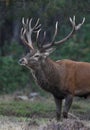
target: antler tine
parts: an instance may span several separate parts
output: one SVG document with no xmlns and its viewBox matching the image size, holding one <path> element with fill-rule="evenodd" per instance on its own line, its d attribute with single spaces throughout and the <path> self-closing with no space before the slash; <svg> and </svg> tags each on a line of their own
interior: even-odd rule
<svg viewBox="0 0 90 130">
<path fill-rule="evenodd" d="M 63 39 L 54 43 L 54 45 L 60 44 L 63 43 L 69 39 L 75 32 L 75 31 L 79 30 L 81 26 L 82 26 L 85 21 L 85 18 L 83 18 L 83 21 L 79 24 L 76 26 L 75 20 L 75 16 L 73 16 L 73 20 L 71 17 L 69 18 L 70 22 L 72 25 L 72 31 Z"/>
<path fill-rule="evenodd" d="M 31 37 L 33 30 L 32 26 L 31 28 L 32 19 L 32 17 L 29 21 L 27 18 L 27 24 L 28 28 L 26 32 L 26 36 L 28 41 L 28 44 L 31 49 L 34 49 L 32 42 Z"/>
<path fill-rule="evenodd" d="M 26 24 L 24 18 L 22 18 L 23 29 L 22 27 L 21 32 L 21 39 L 22 39 L 24 43 L 28 45 L 30 49 L 34 49 L 32 43 L 31 36 L 33 29 L 32 31 L 31 25 L 32 19 L 29 20 L 29 19 L 26 20 Z"/>
<path fill-rule="evenodd" d="M 23 16 L 22 20 L 22 24 L 25 25 L 25 21 Z"/>
<path fill-rule="evenodd" d="M 57 28 L 58 28 L 58 21 L 56 22 L 56 24 L 55 24 L 55 32 L 54 32 L 54 35 L 52 41 L 48 44 L 42 46 L 42 51 L 43 49 L 47 49 L 54 45 L 54 42 L 57 34 Z M 45 40 L 46 34 L 45 33 L 44 40 Z M 46 33 L 46 32 L 45 32 Z"/>
<path fill-rule="evenodd" d="M 53 38 L 51 44 L 53 44 L 55 40 L 57 33 L 58 21 L 57 21 L 55 25 L 55 30 Z"/>
<path fill-rule="evenodd" d="M 37 32 L 36 40 L 37 39 L 38 39 L 41 29 L 40 28 Z"/>
<path fill-rule="evenodd" d="M 40 29 L 41 25 L 42 24 L 39 24 L 40 19 L 39 18 L 33 28 L 33 31 L 36 32 Z"/>
<path fill-rule="evenodd" d="M 31 33 L 32 31 L 31 22 L 32 24 L 32 18 L 28 21 L 27 19 L 28 30 L 27 31 Z"/>
<path fill-rule="evenodd" d="M 26 42 L 24 35 L 26 30 L 25 31 L 22 27 L 21 32 L 21 38 L 24 42 L 25 43 L 27 44 L 27 40 Z"/>
<path fill-rule="evenodd" d="M 37 32 L 38 30 L 39 28 L 40 30 L 41 24 L 39 24 L 34 30 L 34 32 Z"/>
<path fill-rule="evenodd" d="M 46 31 L 44 31 L 43 36 L 41 47 L 42 48 L 45 42 L 46 35 Z"/>
<path fill-rule="evenodd" d="M 46 36 L 46 31 L 44 31 L 42 43 L 42 44 L 41 46 L 38 42 L 38 38 L 41 30 L 40 28 L 37 32 L 37 35 L 36 40 L 38 48 L 41 49 L 43 44 L 44 44 L 44 43 Z"/>
<path fill-rule="evenodd" d="M 39 23 L 40 20 L 39 17 L 34 27 L 34 30 L 36 28 Z"/>
<path fill-rule="evenodd" d="M 23 16 L 22 21 L 23 27 L 21 29 L 21 38 L 24 42 L 24 43 L 28 44 L 28 43 L 25 38 L 25 35 L 27 30 L 28 18 L 25 24 L 25 20 Z M 26 25 L 26 23 L 27 23 L 27 24 Z"/>
<path fill-rule="evenodd" d="M 75 30 L 79 30 L 82 25 L 83 25 L 85 21 L 85 16 L 82 21 L 82 23 L 78 24 L 75 29 Z"/>
<path fill-rule="evenodd" d="M 29 28 L 33 31 L 38 30 L 36 29 L 40 29 L 38 28 L 42 25 L 40 24 L 39 23 L 40 19 L 39 18 L 33 28 L 31 27 L 32 17 L 29 22 Z"/>
<path fill-rule="evenodd" d="M 37 32 L 37 38 L 36 43 L 37 41 L 37 46 L 40 50 L 41 52 L 43 50 L 43 46 L 45 45 L 43 45 L 45 41 L 46 35 L 46 31 L 44 31 L 43 35 L 42 44 L 39 44 L 38 42 L 38 38 L 41 30 L 40 28 Z"/>
<path fill-rule="evenodd" d="M 39 47 L 40 49 L 40 43 L 39 45 L 38 40 L 41 29 L 40 28 L 37 32 L 36 41 L 38 49 Z"/>
</svg>

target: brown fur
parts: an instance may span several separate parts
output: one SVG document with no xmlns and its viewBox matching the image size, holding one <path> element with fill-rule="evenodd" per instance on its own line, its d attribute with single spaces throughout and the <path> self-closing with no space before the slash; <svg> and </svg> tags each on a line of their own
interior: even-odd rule
<svg viewBox="0 0 90 130">
<path fill-rule="evenodd" d="M 57 62 L 60 66 L 61 70 L 64 66 L 64 71 L 62 77 L 61 76 L 62 81 L 61 79 L 62 83 L 61 83 L 62 85 L 60 86 L 62 86 L 69 90 L 73 95 L 77 95 L 77 96 L 86 94 L 90 93 L 90 63 L 82 62 L 77 62 L 70 60 L 62 60 L 58 62 Z"/>
</svg>

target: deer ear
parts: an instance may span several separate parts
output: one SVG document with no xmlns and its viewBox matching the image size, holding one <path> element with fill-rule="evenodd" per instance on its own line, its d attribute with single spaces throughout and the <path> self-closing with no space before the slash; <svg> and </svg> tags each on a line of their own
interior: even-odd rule
<svg viewBox="0 0 90 130">
<path fill-rule="evenodd" d="M 44 55 L 47 56 L 55 50 L 55 48 L 50 48 L 46 50 L 45 49 Z"/>
</svg>

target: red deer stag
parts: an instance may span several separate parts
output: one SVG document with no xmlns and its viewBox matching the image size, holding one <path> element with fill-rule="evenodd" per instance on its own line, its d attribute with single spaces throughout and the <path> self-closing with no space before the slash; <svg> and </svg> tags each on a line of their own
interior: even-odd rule
<svg viewBox="0 0 90 130">
<path fill-rule="evenodd" d="M 30 51 L 26 56 L 19 60 L 19 64 L 22 65 L 23 65 L 30 69 L 35 79 L 40 87 L 45 90 L 51 93 L 54 97 L 56 105 L 56 108 L 57 120 L 59 120 L 61 116 L 62 102 L 63 99 L 65 99 L 65 103 L 63 111 L 63 115 L 66 119 L 68 116 L 68 112 L 72 103 L 74 95 L 75 96 L 80 96 L 84 97 L 90 95 L 90 63 L 80 62 L 78 62 L 70 60 L 65 59 L 67 60 L 54 61 L 49 58 L 48 59 L 49 54 L 53 52 L 53 46 L 56 46 L 61 44 L 68 40 L 76 31 L 80 29 L 80 28 L 83 24 L 85 20 L 85 18 L 83 18 L 83 22 L 77 25 L 76 26 L 75 19 L 75 15 L 72 20 L 70 17 L 70 22 L 72 26 L 72 31 L 63 39 L 59 41 L 55 41 L 55 38 L 57 34 L 58 22 L 56 22 L 55 29 L 55 31 L 51 42 L 46 44 L 45 43 L 46 32 L 44 32 L 43 40 L 42 44 L 39 44 L 38 39 L 38 38 L 40 35 L 41 28 L 41 24 L 39 24 L 39 18 L 37 21 L 34 27 L 31 27 L 32 19 L 28 20 L 27 18 L 26 23 L 23 17 L 22 21 L 23 27 L 22 26 L 21 33 L 21 38 L 25 44 L 29 47 Z M 37 48 L 39 49 L 35 49 L 32 42 L 31 37 L 31 36 L 33 32 L 36 32 L 37 36 L 36 35 Z"/>
</svg>

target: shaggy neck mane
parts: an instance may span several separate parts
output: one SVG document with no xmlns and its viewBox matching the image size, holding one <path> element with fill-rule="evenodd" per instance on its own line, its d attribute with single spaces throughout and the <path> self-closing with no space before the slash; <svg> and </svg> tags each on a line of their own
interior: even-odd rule
<svg viewBox="0 0 90 130">
<path fill-rule="evenodd" d="M 41 65 L 43 71 L 50 85 L 51 83 L 51 86 L 53 82 L 53 85 L 57 85 L 55 84 L 59 81 L 58 78 L 60 75 L 61 74 L 57 72 L 59 72 L 58 69 L 58 65 L 60 67 L 57 63 L 48 58 L 46 58 L 45 62 L 42 62 Z"/>
<path fill-rule="evenodd" d="M 47 57 L 45 61 L 41 61 L 40 65 L 42 65 L 39 67 L 42 67 L 33 71 L 32 70 L 33 77 L 34 75 L 35 80 L 38 84 L 40 86 L 47 91 L 51 91 L 50 86 L 53 86 L 54 85 L 55 87 L 57 80 L 58 82 L 58 78 L 56 77 L 58 77 L 56 72 L 56 68 L 52 60 L 48 58 Z M 51 83 L 53 82 L 53 84 Z M 52 80 L 53 78 L 53 81 Z"/>
</svg>

